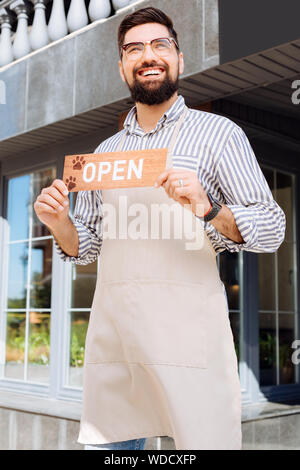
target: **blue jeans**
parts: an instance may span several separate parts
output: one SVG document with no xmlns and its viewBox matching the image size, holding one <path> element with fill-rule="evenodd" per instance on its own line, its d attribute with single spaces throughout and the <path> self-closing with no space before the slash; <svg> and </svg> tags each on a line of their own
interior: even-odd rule
<svg viewBox="0 0 300 470">
<path fill-rule="evenodd" d="M 146 439 L 147 438 L 139 438 L 141 439 L 136 439 L 124 441 L 108 443 L 107 444 L 85 445 L 84 451 L 85 450 L 138 450 L 143 450 L 145 445 Z"/>
</svg>

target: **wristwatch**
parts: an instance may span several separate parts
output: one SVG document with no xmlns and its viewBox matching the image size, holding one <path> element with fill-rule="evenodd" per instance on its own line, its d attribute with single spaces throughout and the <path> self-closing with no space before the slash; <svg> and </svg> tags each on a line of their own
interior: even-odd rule
<svg viewBox="0 0 300 470">
<path fill-rule="evenodd" d="M 213 219 L 218 214 L 222 207 L 222 205 L 217 201 L 216 201 L 210 193 L 207 193 L 207 195 L 211 205 L 211 208 L 207 214 L 202 217 L 203 222 L 207 222 Z"/>
</svg>

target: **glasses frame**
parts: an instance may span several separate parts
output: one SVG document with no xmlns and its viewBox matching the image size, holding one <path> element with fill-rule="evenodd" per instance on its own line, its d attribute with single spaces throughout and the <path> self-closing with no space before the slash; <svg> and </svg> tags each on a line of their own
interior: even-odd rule
<svg viewBox="0 0 300 470">
<path fill-rule="evenodd" d="M 126 54 L 126 49 L 131 45 L 138 44 L 142 44 L 144 48 L 143 51 L 144 54 L 145 46 L 146 44 L 150 44 L 152 50 L 152 44 L 153 42 L 158 40 L 165 39 L 169 41 L 171 47 L 172 40 L 179 51 L 179 46 L 176 40 L 172 37 L 171 38 L 167 37 L 162 37 L 160 38 L 156 38 L 152 40 L 144 41 L 146 42 L 139 41 L 127 43 L 122 45 L 120 49 L 120 55 L 121 59 L 122 57 L 123 50 Z"/>
</svg>

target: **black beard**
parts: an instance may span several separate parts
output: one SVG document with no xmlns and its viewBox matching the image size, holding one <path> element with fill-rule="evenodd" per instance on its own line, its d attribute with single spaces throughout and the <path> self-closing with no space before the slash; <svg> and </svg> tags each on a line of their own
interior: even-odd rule
<svg viewBox="0 0 300 470">
<path fill-rule="evenodd" d="M 179 88 L 179 82 L 178 75 L 176 80 L 174 81 L 171 80 L 168 75 L 168 70 L 166 70 L 166 76 L 165 80 L 161 83 L 159 87 L 148 88 L 147 84 L 143 85 L 139 81 L 135 79 L 133 84 L 131 87 L 127 82 L 133 101 L 148 105 L 156 105 L 161 104 L 170 99 Z M 149 67 L 149 65 L 145 65 L 145 67 Z M 154 65 L 151 64 L 150 67 Z"/>
</svg>

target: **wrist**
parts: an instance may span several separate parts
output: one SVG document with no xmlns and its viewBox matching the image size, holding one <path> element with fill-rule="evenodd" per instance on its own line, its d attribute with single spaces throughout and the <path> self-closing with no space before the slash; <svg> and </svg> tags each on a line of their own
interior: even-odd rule
<svg viewBox="0 0 300 470">
<path fill-rule="evenodd" d="M 214 219 L 218 214 L 222 208 L 222 204 L 215 200 L 210 193 L 207 193 L 206 197 L 207 201 L 203 204 L 203 201 L 201 204 L 201 209 L 203 210 L 201 215 L 197 213 L 196 214 L 197 218 L 198 217 L 205 222 L 208 222 Z M 204 206 L 204 211 L 203 209 Z"/>
<path fill-rule="evenodd" d="M 201 198 L 201 199 L 194 200 L 192 203 L 193 211 L 197 217 L 203 218 L 207 213 L 209 213 L 212 207 L 212 206 L 209 199 L 207 195 L 205 193 L 205 199 Z"/>
<path fill-rule="evenodd" d="M 72 223 L 68 214 L 66 217 L 61 218 L 57 220 L 52 224 L 48 225 L 49 224 L 45 224 L 50 232 L 53 234 L 56 233 L 63 233 L 70 222 Z"/>
<path fill-rule="evenodd" d="M 204 216 L 208 215 L 212 208 L 212 205 L 207 195 L 206 196 L 206 202 L 204 206 L 204 212 L 203 216 L 206 217 Z"/>
</svg>

